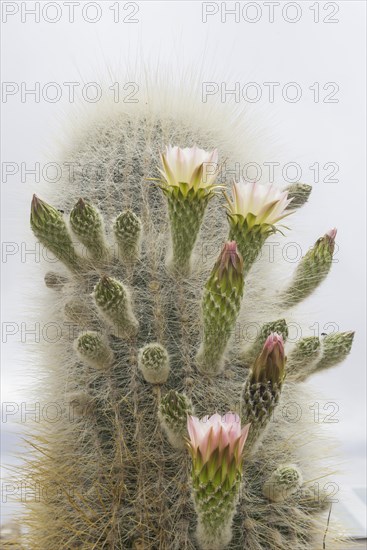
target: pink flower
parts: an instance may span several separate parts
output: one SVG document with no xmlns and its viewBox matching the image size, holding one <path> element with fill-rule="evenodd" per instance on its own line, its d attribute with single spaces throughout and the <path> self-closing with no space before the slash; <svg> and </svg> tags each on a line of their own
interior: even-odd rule
<svg viewBox="0 0 367 550">
<path fill-rule="evenodd" d="M 229 214 L 233 216 L 240 216 L 247 220 L 249 227 L 262 224 L 273 225 L 293 212 L 286 212 L 288 206 L 293 199 L 288 199 L 287 191 L 282 191 L 274 185 L 266 185 L 255 182 L 246 183 L 241 178 L 239 182 L 234 182 L 232 188 L 232 200 L 226 195 Z"/>
<path fill-rule="evenodd" d="M 213 184 L 217 174 L 218 153 L 216 149 L 210 152 L 208 152 L 195 146 L 191 148 L 182 148 L 170 145 L 166 148 L 166 152 L 161 154 L 162 168 L 160 172 L 166 185 L 171 186 L 177 186 L 181 183 L 187 184 L 189 189 L 210 188 Z"/>
<path fill-rule="evenodd" d="M 281 383 L 283 380 L 285 372 L 285 366 L 286 360 L 284 348 L 284 343 L 282 335 L 275 333 L 271 333 L 267 338 L 261 352 L 256 359 L 255 362 L 252 375 L 256 382 L 267 383 L 265 382 Z"/>
<path fill-rule="evenodd" d="M 238 415 L 234 413 L 229 412 L 223 416 L 215 414 L 210 417 L 206 416 L 201 419 L 191 416 L 188 417 L 187 427 L 190 438 L 189 445 L 193 457 L 196 457 L 199 453 L 204 464 L 209 462 L 214 452 L 218 450 L 220 455 L 225 453 L 228 463 L 234 458 L 237 465 L 241 462 L 243 448 L 247 438 L 250 426 L 249 424 L 242 428 L 240 419 Z"/>
</svg>

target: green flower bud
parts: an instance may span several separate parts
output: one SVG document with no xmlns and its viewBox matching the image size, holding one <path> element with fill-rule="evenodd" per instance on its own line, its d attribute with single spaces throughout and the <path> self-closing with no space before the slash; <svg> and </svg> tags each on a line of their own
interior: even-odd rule
<svg viewBox="0 0 367 550">
<path fill-rule="evenodd" d="M 83 245 L 87 248 L 94 260 L 102 260 L 106 258 L 108 254 L 107 247 L 105 241 L 102 218 L 98 211 L 91 205 L 80 198 L 70 213 L 70 224 L 74 232 Z"/>
<path fill-rule="evenodd" d="M 76 350 L 80 358 L 92 367 L 99 369 L 104 369 L 109 367 L 113 361 L 113 353 L 105 339 L 101 335 L 96 332 L 90 331 L 78 337 L 75 346 Z"/>
<path fill-rule="evenodd" d="M 185 442 L 184 437 L 187 436 L 187 419 L 188 415 L 193 415 L 193 406 L 191 401 L 185 394 L 170 390 L 166 395 L 162 397 L 159 407 L 159 418 L 162 426 L 172 446 L 179 448 L 185 448 Z"/>
<path fill-rule="evenodd" d="M 290 285 L 283 294 L 282 301 L 283 307 L 292 307 L 310 295 L 321 283 L 325 279 L 331 268 L 335 243 L 336 229 L 332 229 L 326 233 L 323 237 L 319 238 L 312 249 L 308 251 L 306 255 L 301 260 L 297 268 L 292 281 Z"/>
<path fill-rule="evenodd" d="M 61 212 L 40 199 L 34 194 L 32 200 L 30 221 L 32 230 L 41 243 L 47 247 L 50 251 L 70 269 L 74 271 L 80 270 L 82 263 L 76 252 Z"/>
<path fill-rule="evenodd" d="M 321 354 L 321 344 L 318 337 L 307 337 L 298 341 L 296 345 L 289 355 L 287 363 L 287 375 L 290 378 L 299 382 L 304 380 L 315 370 L 317 362 Z"/>
<path fill-rule="evenodd" d="M 114 224 L 114 232 L 120 255 L 123 261 L 127 263 L 133 264 L 139 259 L 140 255 L 142 224 L 139 218 L 131 210 L 126 210 L 117 217 Z"/>
<path fill-rule="evenodd" d="M 292 464 L 287 464 L 285 465 L 281 465 L 275 470 L 267 481 L 263 484 L 263 495 L 272 502 L 281 502 L 285 500 L 290 496 L 300 490 L 303 480 L 301 472 L 297 466 Z"/>
<path fill-rule="evenodd" d="M 94 299 L 99 310 L 108 323 L 112 326 L 116 336 L 125 336 L 130 337 L 136 334 L 138 327 L 138 322 L 135 317 L 132 310 L 130 295 L 128 290 L 122 283 L 111 277 L 103 276 L 94 288 Z"/>
<path fill-rule="evenodd" d="M 251 449 L 255 443 L 258 443 L 270 421 L 274 410 L 279 401 L 281 393 L 283 381 L 285 376 L 285 369 L 286 359 L 284 351 L 284 345 L 282 336 L 276 333 L 271 333 L 265 341 L 263 349 L 255 361 L 254 365 L 250 371 L 243 387 L 241 401 L 243 421 L 251 424 L 248 447 Z"/>
<path fill-rule="evenodd" d="M 322 355 L 320 360 L 317 364 L 315 370 L 318 371 L 333 367 L 344 360 L 350 353 L 355 333 L 352 331 L 347 332 L 338 332 L 325 336 L 322 342 Z"/>
<path fill-rule="evenodd" d="M 139 367 L 146 381 L 153 384 L 162 384 L 166 382 L 169 374 L 169 357 L 165 348 L 158 343 L 150 343 L 139 350 L 139 356 L 138 361 Z"/>
<path fill-rule="evenodd" d="M 212 375 L 218 374 L 223 366 L 223 356 L 239 312 L 244 289 L 243 266 L 243 261 L 235 242 L 226 242 L 205 286 L 202 304 L 204 327 L 203 341 L 197 357 L 197 364 L 200 371 Z"/>
</svg>

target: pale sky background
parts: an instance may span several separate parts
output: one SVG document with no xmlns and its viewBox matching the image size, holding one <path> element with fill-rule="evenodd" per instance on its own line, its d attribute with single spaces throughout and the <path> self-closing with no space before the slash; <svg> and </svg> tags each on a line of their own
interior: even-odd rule
<svg viewBox="0 0 367 550">
<path fill-rule="evenodd" d="M 310 9 L 314 2 L 297 2 L 298 12 L 289 9 L 282 17 L 283 1 L 274 10 L 274 23 L 269 22 L 269 9 L 264 2 L 257 2 L 257 12 L 249 10 L 246 19 L 260 19 L 253 23 L 225 14 L 223 5 L 234 2 L 207 3 L 207 8 L 200 2 L 140 2 L 120 3 L 120 22 L 114 22 L 115 12 L 110 9 L 116 2 L 99 2 L 100 14 L 92 6 L 85 15 L 90 19 L 101 16 L 95 24 L 82 19 L 83 1 L 75 8 L 75 22 L 68 22 L 68 11 L 63 2 L 58 2 L 59 12 L 52 9 L 41 15 L 38 24 L 31 15 L 21 12 L 21 3 L 3 1 L 2 82 L 12 82 L 21 89 L 23 81 L 29 87 L 40 81 L 41 90 L 47 82 L 58 82 L 63 92 L 61 100 L 53 103 L 41 99 L 38 104 L 30 97 L 23 103 L 19 91 L 2 103 L 3 125 L 2 161 L 31 164 L 49 161 L 49 150 L 55 147 L 57 129 L 72 122 L 73 109 L 68 100 L 64 82 L 98 82 L 105 87 L 109 67 L 125 83 L 124 68 L 141 60 L 172 70 L 172 78 L 183 68 L 202 66 L 203 81 L 224 82 L 230 89 L 237 83 L 257 82 L 265 96 L 251 107 L 253 112 L 268 113 L 272 132 L 284 146 L 275 160 L 296 161 L 303 167 L 302 181 L 313 184 L 312 205 L 298 224 L 300 244 L 306 247 L 332 226 L 338 227 L 338 259 L 321 291 L 311 298 L 304 307 L 322 328 L 328 322 L 337 323 L 341 330 L 356 329 L 356 335 L 351 355 L 341 366 L 314 377 L 311 382 L 325 398 L 324 402 L 334 402 L 339 406 L 338 423 L 328 425 L 329 432 L 339 438 L 346 469 L 346 484 L 365 485 L 366 413 L 365 305 L 365 146 L 365 1 L 319 2 L 319 15 Z M 27 320 L 27 306 L 23 296 L 32 294 L 32 278 L 39 275 L 31 257 L 24 263 L 17 253 L 2 261 L 2 322 L 20 323 Z M 24 183 L 19 172 L 2 182 L 2 241 L 19 243 L 27 241 L 30 198 L 37 186 L 29 175 Z M 2 397 L 5 402 L 21 402 L 27 399 L 27 350 L 16 334 L 2 346 Z M 4 462 L 10 462 L 12 453 L 17 451 L 17 439 L 9 433 L 23 429 L 8 422 L 4 426 Z M 302 99 L 294 103 L 283 100 L 280 90 L 288 82 L 296 82 L 302 91 Z M 338 165 L 337 182 L 314 182 L 314 172 L 309 167 L 318 162 L 322 181 Z M 274 103 L 268 104 L 266 82 L 278 82 Z M 20 11 L 6 18 L 4 4 L 9 12 L 18 7 Z M 203 9 L 215 12 L 202 21 Z M 320 102 L 312 101 L 318 86 L 320 93 Z M 277 173 L 277 183 L 284 184 L 281 173 Z M 60 16 L 59 22 L 51 23 L 46 20 Z M 98 106 L 83 104 L 91 112 Z M 283 17 L 294 20 L 299 17 L 298 22 L 288 23 Z M 339 102 L 324 103 L 327 98 Z M 35 2 L 22 3 L 31 7 Z M 325 20 L 340 20 L 328 24 Z M 136 19 L 136 23 L 123 20 Z"/>
</svg>

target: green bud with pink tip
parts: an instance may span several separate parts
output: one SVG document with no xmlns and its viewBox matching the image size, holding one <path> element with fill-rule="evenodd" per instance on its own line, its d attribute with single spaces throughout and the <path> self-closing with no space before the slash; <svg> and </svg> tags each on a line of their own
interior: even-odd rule
<svg viewBox="0 0 367 550">
<path fill-rule="evenodd" d="M 262 350 L 256 359 L 249 373 L 242 390 L 241 405 L 242 421 L 251 423 L 252 427 L 248 445 L 252 447 L 255 442 L 258 443 L 271 418 L 273 412 L 279 400 L 285 375 L 286 356 L 285 355 L 283 337 L 279 334 L 275 333 L 271 333 L 266 340 Z"/>
<path fill-rule="evenodd" d="M 210 276 L 205 286 L 202 302 L 202 312 L 204 327 L 203 340 L 197 356 L 197 365 L 200 371 L 209 375 L 216 375 L 222 370 L 224 363 L 224 354 L 236 321 L 240 308 L 244 290 L 243 261 L 237 249 L 236 242 L 230 241 L 225 244 L 220 255 L 213 268 Z"/>
<path fill-rule="evenodd" d="M 311 248 L 301 260 L 294 274 L 293 279 L 288 287 L 283 294 L 281 302 L 283 307 L 292 307 L 310 295 L 322 282 L 326 277 L 331 269 L 335 244 L 335 239 L 337 231 L 335 228 L 330 230 L 322 237 L 318 239 L 312 249 Z"/>
</svg>

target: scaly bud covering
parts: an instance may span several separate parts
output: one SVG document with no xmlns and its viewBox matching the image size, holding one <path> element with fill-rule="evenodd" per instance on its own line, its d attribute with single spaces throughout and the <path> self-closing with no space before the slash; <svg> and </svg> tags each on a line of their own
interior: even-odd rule
<svg viewBox="0 0 367 550">
<path fill-rule="evenodd" d="M 321 344 L 319 338 L 311 336 L 299 340 L 289 355 L 287 361 L 287 376 L 291 379 L 299 382 L 303 381 L 315 370 L 317 362 L 321 355 Z"/>
<path fill-rule="evenodd" d="M 320 360 L 317 364 L 315 368 L 316 371 L 327 369 L 336 365 L 345 359 L 348 355 L 350 353 L 355 333 L 352 331 L 347 332 L 339 332 L 330 334 L 324 337 L 322 344 L 322 355 Z"/>
<path fill-rule="evenodd" d="M 286 210 L 297 209 L 303 206 L 308 200 L 312 190 L 312 186 L 305 184 L 300 183 L 296 183 L 290 185 L 284 189 L 288 195 L 288 199 L 292 200 L 291 204 L 289 204 Z"/>
<path fill-rule="evenodd" d="M 192 459 L 192 480 L 193 496 L 198 518 L 197 536 L 200 547 L 204 550 L 219 550 L 226 547 L 232 537 L 231 526 L 236 507 L 242 476 L 243 449 L 248 435 L 250 424 L 241 429 L 240 417 L 233 413 L 228 413 L 222 417 L 218 414 L 200 419 L 192 416 L 188 417 L 187 426 L 190 438 L 188 446 Z"/>
<path fill-rule="evenodd" d="M 127 263 L 132 264 L 139 260 L 140 252 L 142 225 L 140 219 L 130 210 L 126 210 L 117 217 L 114 224 L 114 232 L 120 255 L 122 260 Z"/>
<path fill-rule="evenodd" d="M 35 235 L 39 240 L 45 246 L 60 260 L 70 269 L 74 271 L 80 270 L 82 263 L 76 252 L 68 230 L 64 221 L 62 213 L 55 208 L 40 199 L 34 193 L 31 205 L 31 214 L 30 219 L 31 227 Z"/>
<path fill-rule="evenodd" d="M 298 491 L 301 487 L 303 480 L 301 472 L 297 466 L 293 464 L 284 464 L 286 465 L 281 465 L 275 470 L 267 481 L 263 484 L 263 495 L 272 502 L 281 502 L 285 500 L 290 496 Z"/>
<path fill-rule="evenodd" d="M 264 185 L 256 182 L 246 183 L 242 179 L 238 182 L 234 182 L 232 189 L 232 201 L 225 192 L 226 199 L 228 203 L 227 212 L 230 228 L 229 239 L 236 241 L 240 252 L 244 260 L 245 268 L 245 275 L 249 271 L 252 265 L 258 256 L 265 241 L 269 236 L 277 231 L 275 224 L 293 212 L 286 212 L 291 200 L 287 196 L 287 192 L 279 190 L 273 185 Z"/>
<path fill-rule="evenodd" d="M 160 172 L 163 178 L 160 182 L 160 186 L 167 199 L 171 230 L 172 248 L 172 267 L 184 276 L 190 272 L 190 259 L 198 234 L 208 202 L 214 196 L 214 191 L 218 186 L 214 184 L 217 169 L 218 155 L 217 150 L 210 152 L 195 147 L 191 148 L 184 148 L 168 146 L 165 153 L 161 154 L 162 168 Z"/>
<path fill-rule="evenodd" d="M 271 333 L 266 340 L 262 350 L 249 373 L 248 377 L 243 387 L 242 398 L 242 417 L 243 421 L 250 422 L 252 426 L 249 442 L 249 446 L 259 439 L 260 433 L 264 431 L 279 400 L 280 395 L 285 374 L 285 367 L 286 359 L 284 351 L 284 344 L 282 336 L 276 333 Z"/>
<path fill-rule="evenodd" d="M 98 369 L 104 369 L 110 366 L 113 360 L 113 353 L 108 344 L 102 336 L 96 332 L 89 331 L 78 338 L 75 344 L 75 348 L 79 357 L 89 365 Z"/>
<path fill-rule="evenodd" d="M 169 357 L 165 348 L 160 343 L 150 343 L 139 350 L 139 357 L 138 361 L 139 367 L 146 381 L 153 384 L 162 384 L 166 382 L 169 374 Z"/>
<path fill-rule="evenodd" d="M 108 254 L 107 247 L 105 241 L 102 218 L 98 211 L 90 204 L 80 198 L 70 213 L 70 224 L 74 232 L 83 245 L 85 246 L 93 259 L 94 260 L 105 260 Z"/>
<path fill-rule="evenodd" d="M 128 289 L 119 281 L 111 277 L 103 276 L 94 288 L 94 298 L 98 308 L 101 312 L 106 320 L 114 329 L 114 335 L 121 337 L 129 337 L 135 334 L 138 328 L 138 322 L 135 317 L 132 310 L 131 301 Z"/>
<path fill-rule="evenodd" d="M 244 356 L 245 363 L 252 364 L 260 353 L 264 345 L 266 340 L 270 334 L 274 332 L 279 334 L 282 336 L 284 343 L 287 339 L 288 335 L 288 327 L 285 319 L 279 319 L 274 321 L 268 322 L 262 325 L 259 331 L 259 333 L 256 339 L 248 350 L 245 351 Z"/>
<path fill-rule="evenodd" d="M 172 446 L 179 448 L 184 448 L 185 444 L 184 438 L 187 434 L 187 416 L 193 414 L 193 406 L 191 401 L 185 394 L 172 390 L 170 390 L 166 395 L 162 397 L 159 408 L 159 417 L 161 425 L 165 432 Z"/>
<path fill-rule="evenodd" d="M 223 355 L 238 315 L 244 290 L 243 263 L 242 256 L 238 253 L 236 243 L 232 241 L 225 244 L 205 286 L 202 304 L 202 310 L 204 325 L 203 341 L 197 357 L 197 362 L 199 370 L 205 373 L 213 375 L 218 374 L 223 365 Z"/>
<path fill-rule="evenodd" d="M 332 263 L 335 241 L 337 230 L 332 228 L 322 237 L 317 240 L 313 248 L 309 250 L 301 260 L 296 270 L 292 281 L 284 293 L 283 298 L 283 307 L 292 307 L 310 295 L 320 284 L 326 277 L 331 267 Z"/>
</svg>

